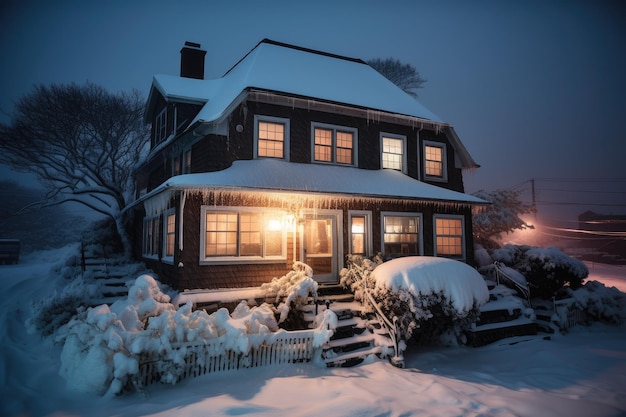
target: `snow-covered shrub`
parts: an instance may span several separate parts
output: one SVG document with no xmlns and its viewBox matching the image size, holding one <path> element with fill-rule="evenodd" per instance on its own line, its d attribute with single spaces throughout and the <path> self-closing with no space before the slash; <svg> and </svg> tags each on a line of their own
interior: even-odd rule
<svg viewBox="0 0 626 417">
<path fill-rule="evenodd" d="M 204 349 L 210 349 L 209 354 L 218 355 L 230 351 L 243 354 L 269 340 L 278 329 L 273 308 L 266 304 L 250 309 L 244 300 L 235 309 L 231 315 L 223 308 L 209 315 L 203 310 L 192 311 L 191 302 L 176 309 L 170 302 L 170 297 L 164 293 L 156 280 L 147 274 L 137 278 L 126 299 L 117 301 L 110 306 L 104 305 L 81 311 L 63 330 L 59 337 L 64 344 L 61 357 L 62 366 L 60 372 L 71 389 L 115 395 L 132 387 L 139 369 L 141 358 L 158 359 L 155 363 L 162 382 L 175 383 L 186 370 L 184 365 L 187 357 Z M 319 339 L 327 340 L 328 335 L 324 333 Z"/>
<path fill-rule="evenodd" d="M 346 258 L 346 266 L 340 272 L 340 284 L 345 288 L 350 288 L 354 294 L 356 300 L 364 301 L 363 293 L 365 287 L 372 289 L 374 288 L 374 281 L 371 277 L 371 272 L 379 265 L 383 262 L 381 253 L 380 253 L 371 259 L 358 255 L 348 255 Z"/>
<path fill-rule="evenodd" d="M 297 314 L 298 308 L 306 303 L 309 295 L 313 295 L 316 300 L 318 284 L 313 278 L 313 272 L 310 266 L 302 262 L 296 261 L 292 266 L 292 271 L 279 278 L 274 278 L 268 283 L 262 284 L 261 289 L 266 296 L 273 296 L 277 305 L 276 310 L 279 315 L 278 323 L 284 323 L 288 318 L 290 314 Z M 298 322 L 300 321 L 298 317 L 291 317 L 293 321 Z"/>
<path fill-rule="evenodd" d="M 613 287 L 606 287 L 602 282 L 596 281 L 589 281 L 575 291 L 570 288 L 564 289 L 562 296 L 572 298 L 576 301 L 573 307 L 582 310 L 587 321 L 600 321 L 615 324 L 621 324 L 626 322 L 626 294 Z"/>
<path fill-rule="evenodd" d="M 97 286 L 84 280 L 79 276 L 73 278 L 58 291 L 39 300 L 32 301 L 30 306 L 31 310 L 31 315 L 26 321 L 26 325 L 28 332 L 32 334 L 37 333 L 43 336 L 49 336 L 53 334 L 62 326 L 68 323 L 77 312 L 90 304 L 90 300 L 100 295 Z"/>
<path fill-rule="evenodd" d="M 467 264 L 445 258 L 425 257 L 404 257 L 381 263 L 356 256 L 348 257 L 346 270 L 341 272 L 342 285 L 352 285 L 356 297 L 359 291 L 364 291 L 363 285 L 365 284 L 384 314 L 391 320 L 395 317 L 401 339 L 406 340 L 412 339 L 421 343 L 430 343 L 447 332 L 462 338 L 462 329 L 475 321 L 479 313 L 479 307 L 489 299 L 486 285 L 479 273 Z"/>
<path fill-rule="evenodd" d="M 523 274 L 529 284 L 532 297 L 550 298 L 561 288 L 566 285 L 573 289 L 579 288 L 589 272 L 585 264 L 578 260 L 570 257 L 553 247 L 545 249 L 524 245 L 514 245 L 508 244 L 494 251 L 492 255 L 494 261 L 499 261 Z"/>
</svg>

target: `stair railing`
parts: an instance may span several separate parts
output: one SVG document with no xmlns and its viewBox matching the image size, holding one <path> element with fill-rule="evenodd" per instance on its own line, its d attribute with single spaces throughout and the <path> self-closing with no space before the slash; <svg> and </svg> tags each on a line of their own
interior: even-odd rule
<svg viewBox="0 0 626 417">
<path fill-rule="evenodd" d="M 528 286 L 524 286 L 519 283 L 512 278 L 504 271 L 500 262 L 496 261 L 495 260 L 494 264 L 496 275 L 496 281 L 499 286 L 501 277 L 503 277 L 520 291 L 520 292 L 526 299 L 526 300 L 530 302 L 530 290 Z"/>
<path fill-rule="evenodd" d="M 362 288 L 362 293 L 367 301 L 373 308 L 376 316 L 390 336 L 393 343 L 394 355 L 390 362 L 395 366 L 402 368 L 404 365 L 404 360 L 402 351 L 399 347 L 399 334 L 400 334 L 397 323 L 398 319 L 395 315 L 391 321 L 390 321 L 383 312 L 379 305 L 372 296 L 368 287 L 365 276 L 360 273 L 356 274 L 360 277 L 360 284 Z"/>
</svg>

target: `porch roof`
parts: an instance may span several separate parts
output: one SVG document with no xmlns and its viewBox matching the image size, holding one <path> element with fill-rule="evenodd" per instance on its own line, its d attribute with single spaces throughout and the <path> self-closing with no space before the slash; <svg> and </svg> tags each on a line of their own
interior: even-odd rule
<svg viewBox="0 0 626 417">
<path fill-rule="evenodd" d="M 414 179 L 398 171 L 389 169 L 371 170 L 325 164 L 294 163 L 276 159 L 263 159 L 236 161 L 228 168 L 220 171 L 181 175 L 170 178 L 150 194 L 154 195 L 166 190 L 239 190 L 308 193 L 335 195 L 424 200 L 465 204 L 489 204 L 486 201 L 471 195 L 428 184 Z"/>
</svg>

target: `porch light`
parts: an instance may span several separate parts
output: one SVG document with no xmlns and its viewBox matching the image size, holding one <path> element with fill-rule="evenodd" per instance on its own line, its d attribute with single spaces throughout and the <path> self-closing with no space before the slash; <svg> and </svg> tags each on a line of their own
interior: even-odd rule
<svg viewBox="0 0 626 417">
<path fill-rule="evenodd" d="M 278 231 L 282 230 L 282 223 L 279 219 L 273 218 L 268 220 L 268 230 L 271 231 Z"/>
</svg>

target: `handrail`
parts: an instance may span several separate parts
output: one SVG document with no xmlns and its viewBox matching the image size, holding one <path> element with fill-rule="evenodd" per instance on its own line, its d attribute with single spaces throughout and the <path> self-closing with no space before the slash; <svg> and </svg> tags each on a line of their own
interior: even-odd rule
<svg viewBox="0 0 626 417">
<path fill-rule="evenodd" d="M 393 364 L 402 368 L 404 360 L 402 352 L 399 348 L 398 336 L 397 317 L 394 316 L 391 322 L 382 311 L 380 307 L 371 294 L 366 282 L 365 277 L 358 273 L 359 277 L 360 275 L 362 288 L 367 300 L 374 309 L 376 315 L 391 337 L 393 343 L 394 353 Z"/>
<path fill-rule="evenodd" d="M 530 301 L 530 291 L 527 285 L 526 287 L 523 286 L 508 275 L 502 268 L 502 264 L 495 260 L 494 264 L 496 275 L 497 284 L 499 284 L 500 275 L 504 277 L 517 288 L 528 301 Z"/>
</svg>

